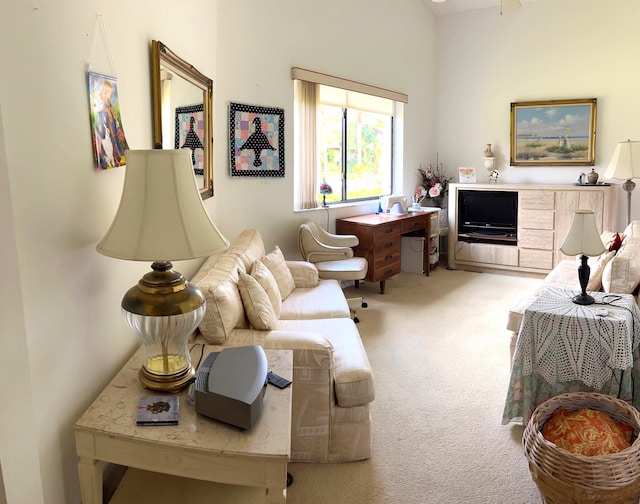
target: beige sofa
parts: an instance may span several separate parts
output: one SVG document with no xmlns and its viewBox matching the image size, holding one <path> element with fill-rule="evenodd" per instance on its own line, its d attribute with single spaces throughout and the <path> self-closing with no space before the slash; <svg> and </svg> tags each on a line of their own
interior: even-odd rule
<svg viewBox="0 0 640 504">
<path fill-rule="evenodd" d="M 304 261 L 285 261 L 278 247 L 267 255 L 259 231 L 249 229 L 242 232 L 224 253 L 209 257 L 191 280 L 205 293 L 207 309 L 197 337 L 211 344 L 230 346 L 252 345 L 293 350 L 292 462 L 341 462 L 367 459 L 371 454 L 370 404 L 375 396 L 372 370 L 358 331 L 350 316 L 349 306 L 338 282 L 334 280 L 321 280 L 314 265 Z M 257 280 L 262 289 L 254 288 Z"/>
<path fill-rule="evenodd" d="M 637 294 L 640 283 L 640 221 L 632 221 L 620 235 L 624 238 L 618 250 L 606 251 L 601 256 L 589 258 L 590 276 L 587 291 L 603 291 L 608 293 Z M 570 258 L 559 262 L 555 268 L 550 272 L 536 289 L 518 301 L 510 310 L 508 318 L 507 327 L 511 332 L 510 351 L 512 360 L 518 335 L 525 310 L 544 288 L 551 286 L 577 291 L 581 290 L 578 280 L 577 271 L 579 258 Z M 609 248 L 615 237 L 616 232 L 604 231 L 601 236 L 606 247 Z"/>
</svg>

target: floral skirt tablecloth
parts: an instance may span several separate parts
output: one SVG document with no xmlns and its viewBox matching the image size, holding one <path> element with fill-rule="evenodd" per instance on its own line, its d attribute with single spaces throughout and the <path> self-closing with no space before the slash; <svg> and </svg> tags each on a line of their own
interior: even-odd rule
<svg viewBox="0 0 640 504">
<path fill-rule="evenodd" d="M 634 352 L 634 366 L 626 370 L 613 370 L 612 378 L 606 382 L 602 388 L 598 389 L 588 387 L 580 380 L 551 384 L 535 374 L 522 375 L 522 362 L 514 361 L 502 419 L 503 425 L 513 422 L 527 424 L 536 407 L 543 402 L 557 395 L 569 392 L 599 392 L 613 396 L 628 402 L 640 410 L 640 365 L 638 347 Z"/>
</svg>

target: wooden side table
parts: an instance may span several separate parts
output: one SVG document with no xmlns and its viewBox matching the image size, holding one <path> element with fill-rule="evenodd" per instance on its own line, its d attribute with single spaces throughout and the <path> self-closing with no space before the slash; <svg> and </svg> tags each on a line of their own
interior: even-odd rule
<svg viewBox="0 0 640 504">
<path fill-rule="evenodd" d="M 252 429 L 245 431 L 197 414 L 194 407 L 187 404 L 186 392 L 180 393 L 180 413 L 178 426 L 154 426 L 140 427 L 136 425 L 137 404 L 140 396 L 160 394 L 144 389 L 137 380 L 137 372 L 141 365 L 142 351 L 138 350 L 75 424 L 76 447 L 80 460 L 78 467 L 83 504 L 102 504 L 103 462 L 109 462 L 148 471 L 198 480 L 258 488 L 266 504 L 286 503 L 287 464 L 290 456 L 291 424 L 291 398 L 293 385 L 281 390 L 269 385 L 262 417 Z M 270 370 L 292 380 L 292 350 L 265 350 Z M 195 345 L 191 355 L 195 363 L 199 357 L 201 345 Z M 206 345 L 204 351 L 204 356 L 213 351 L 219 351 L 223 348 Z"/>
<path fill-rule="evenodd" d="M 421 211 L 404 215 L 370 214 L 344 218 L 336 220 L 336 233 L 341 234 L 352 234 L 357 236 L 360 244 L 354 248 L 354 254 L 367 259 L 369 265 L 365 281 L 380 282 L 380 293 L 384 294 L 386 279 L 398 274 L 401 270 L 401 236 L 412 233 L 421 232 L 425 239 L 424 262 L 424 276 L 429 276 L 430 267 L 429 260 L 429 244 L 431 225 L 431 214 L 440 210 L 436 208 L 428 209 L 426 207 Z"/>
</svg>

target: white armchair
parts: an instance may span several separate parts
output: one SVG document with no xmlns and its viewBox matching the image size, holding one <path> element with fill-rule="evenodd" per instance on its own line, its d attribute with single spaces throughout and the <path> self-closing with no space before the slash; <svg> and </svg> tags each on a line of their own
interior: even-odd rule
<svg viewBox="0 0 640 504">
<path fill-rule="evenodd" d="M 359 242 L 355 235 L 338 235 L 329 233 L 312 220 L 299 226 L 298 241 L 300 252 L 305 260 L 315 264 L 318 271 L 319 278 L 326 279 L 335 279 L 341 282 L 354 280 L 356 289 L 359 287 L 359 281 L 365 278 L 368 268 L 368 263 L 365 258 L 354 256 L 352 247 L 357 246 Z M 362 307 L 366 308 L 367 304 L 362 297 L 347 298 L 348 302 L 359 301 Z M 353 309 L 352 310 L 354 323 L 360 322 Z"/>
</svg>

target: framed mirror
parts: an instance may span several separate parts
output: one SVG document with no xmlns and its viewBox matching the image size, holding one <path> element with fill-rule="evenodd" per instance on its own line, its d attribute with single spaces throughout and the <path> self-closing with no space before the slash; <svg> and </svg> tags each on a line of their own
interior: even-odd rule
<svg viewBox="0 0 640 504">
<path fill-rule="evenodd" d="M 153 129 L 153 148 L 164 149 L 189 149 L 199 189 L 203 200 L 213 196 L 213 173 L 212 80 L 202 74 L 193 66 L 175 54 L 162 42 L 153 40 L 151 50 Z"/>
</svg>

